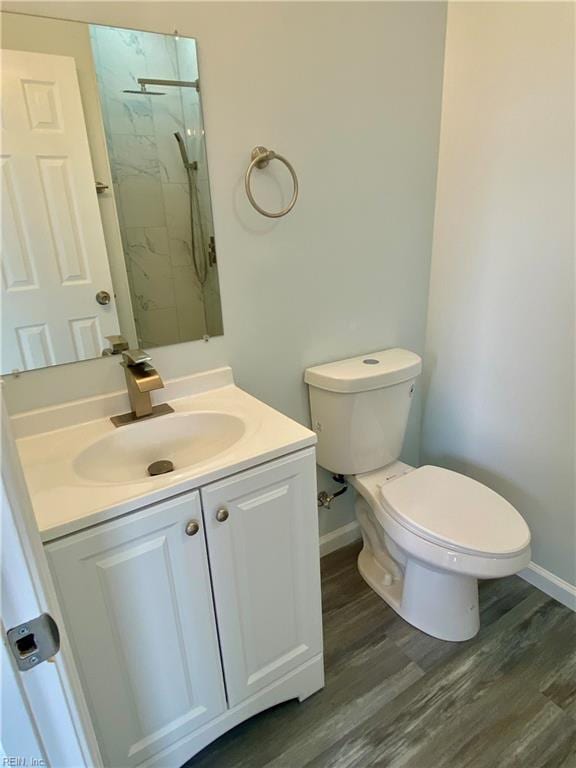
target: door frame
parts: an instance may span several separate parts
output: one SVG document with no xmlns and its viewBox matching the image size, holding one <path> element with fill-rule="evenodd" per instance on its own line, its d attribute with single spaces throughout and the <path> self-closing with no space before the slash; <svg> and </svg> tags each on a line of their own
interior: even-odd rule
<svg viewBox="0 0 576 768">
<path fill-rule="evenodd" d="M 44 663 L 30 671 L 19 672 L 13 664 L 20 692 L 20 701 L 15 702 L 16 706 L 24 704 L 28 711 L 27 716 L 32 731 L 36 733 L 48 765 L 60 768 L 103 768 L 103 763 L 67 635 L 65 631 L 61 613 L 11 430 L 2 392 L 0 387 L 1 411 L 2 477 L 1 541 L 3 545 L 1 578 L 2 593 L 1 616 L 2 640 L 6 644 L 5 630 L 47 611 L 54 618 L 60 630 L 61 647 L 54 664 Z"/>
</svg>

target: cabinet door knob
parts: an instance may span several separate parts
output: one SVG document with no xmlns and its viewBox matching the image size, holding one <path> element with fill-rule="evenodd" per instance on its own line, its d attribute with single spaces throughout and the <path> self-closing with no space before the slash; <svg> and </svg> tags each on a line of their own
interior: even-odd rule
<svg viewBox="0 0 576 768">
<path fill-rule="evenodd" d="M 186 535 L 191 536 L 197 534 L 200 528 L 198 521 L 192 520 L 187 523 L 185 530 Z"/>
<path fill-rule="evenodd" d="M 216 518 L 218 522 L 224 522 L 228 519 L 229 515 L 228 511 L 225 507 L 221 507 L 216 513 Z"/>
</svg>

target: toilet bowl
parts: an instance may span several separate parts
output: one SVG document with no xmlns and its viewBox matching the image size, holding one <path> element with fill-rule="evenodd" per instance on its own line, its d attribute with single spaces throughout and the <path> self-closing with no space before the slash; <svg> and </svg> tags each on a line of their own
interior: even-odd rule
<svg viewBox="0 0 576 768">
<path fill-rule="evenodd" d="M 511 576 L 530 563 L 530 530 L 518 511 L 497 493 L 480 483 L 457 472 L 434 466 L 412 467 L 399 461 L 410 405 L 421 364 L 419 356 L 403 349 L 393 349 L 308 368 L 304 377 L 309 389 L 313 427 L 318 435 L 318 463 L 331 472 L 346 476 L 358 493 L 356 512 L 364 545 L 358 559 L 359 572 L 373 590 L 404 619 L 427 634 L 448 641 L 462 641 L 472 638 L 479 630 L 478 579 Z"/>
<path fill-rule="evenodd" d="M 479 630 L 478 579 L 508 576 L 527 566 L 530 560 L 530 532 L 522 517 L 508 502 L 485 486 L 456 472 L 431 466 L 415 469 L 399 462 L 367 474 L 348 477 L 358 493 L 356 512 L 362 533 L 363 547 L 358 560 L 359 571 L 367 583 L 405 620 L 430 635 L 444 640 L 459 641 L 471 639 Z"/>
</svg>

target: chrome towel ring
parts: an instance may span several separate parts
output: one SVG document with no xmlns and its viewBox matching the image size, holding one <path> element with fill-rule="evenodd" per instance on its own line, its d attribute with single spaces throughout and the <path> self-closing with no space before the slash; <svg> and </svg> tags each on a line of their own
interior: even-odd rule
<svg viewBox="0 0 576 768">
<path fill-rule="evenodd" d="M 297 201 L 299 189 L 297 175 L 291 163 L 285 158 L 274 151 L 262 146 L 257 146 L 252 150 L 251 157 L 251 162 L 246 172 L 245 179 L 245 187 L 248 198 L 253 207 L 262 215 L 271 218 L 277 218 L 282 217 L 291 211 Z M 255 168 L 262 169 L 267 167 L 271 159 L 276 159 L 282 162 L 287 168 L 291 175 L 293 183 L 293 194 L 289 203 L 285 208 L 278 212 L 268 212 L 258 205 L 253 196 L 250 185 L 252 172 Z"/>
</svg>

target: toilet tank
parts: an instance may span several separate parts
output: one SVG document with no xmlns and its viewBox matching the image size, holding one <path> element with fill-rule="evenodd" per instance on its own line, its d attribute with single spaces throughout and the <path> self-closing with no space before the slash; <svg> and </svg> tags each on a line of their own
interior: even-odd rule
<svg viewBox="0 0 576 768">
<path fill-rule="evenodd" d="M 421 357 L 409 351 L 396 348 L 308 368 L 305 373 L 305 380 L 308 384 L 313 428 L 318 437 L 317 454 L 318 463 L 329 471 L 346 475 L 359 474 L 380 468 L 398 459 L 402 448 L 416 378 L 421 372 Z"/>
</svg>

